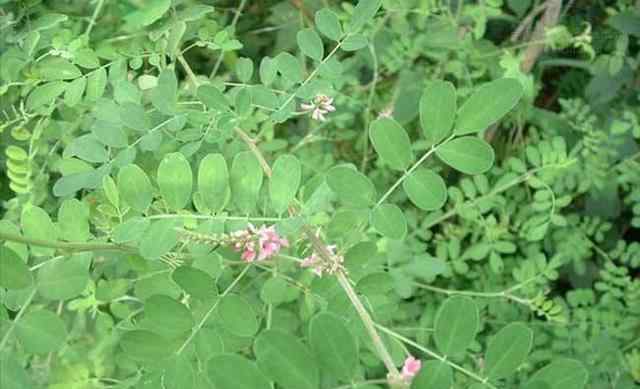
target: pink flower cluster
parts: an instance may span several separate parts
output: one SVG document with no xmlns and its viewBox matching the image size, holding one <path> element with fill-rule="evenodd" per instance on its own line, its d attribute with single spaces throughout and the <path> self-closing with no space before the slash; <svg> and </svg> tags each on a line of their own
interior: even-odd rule
<svg viewBox="0 0 640 389">
<path fill-rule="evenodd" d="M 311 116 L 314 120 L 323 121 L 323 122 L 327 120 L 325 116 L 323 116 L 330 112 L 334 112 L 336 110 L 333 104 L 333 98 L 325 95 L 320 94 L 315 97 L 311 103 L 305 103 L 301 104 L 301 108 L 305 111 L 312 112 Z"/>
<path fill-rule="evenodd" d="M 410 355 L 405 361 L 401 373 L 402 379 L 407 382 L 410 383 L 414 377 L 418 374 L 422 366 L 421 360 L 417 359 Z"/>
<path fill-rule="evenodd" d="M 242 260 L 246 262 L 262 261 L 274 256 L 284 247 L 289 247 L 288 239 L 280 237 L 276 231 L 274 226 L 267 227 L 263 226 L 257 229 L 254 225 L 250 224 L 247 228 L 243 230 L 237 231 L 231 234 L 233 243 L 232 244 L 234 250 L 241 253 Z"/>
<path fill-rule="evenodd" d="M 306 268 L 311 268 L 314 273 L 318 276 L 322 276 L 324 273 L 333 274 L 343 267 L 344 258 L 336 253 L 336 245 L 330 245 L 325 247 L 332 257 L 332 261 L 328 263 L 321 258 L 316 252 L 312 252 L 312 254 L 304 259 L 300 264 L 301 267 Z"/>
</svg>

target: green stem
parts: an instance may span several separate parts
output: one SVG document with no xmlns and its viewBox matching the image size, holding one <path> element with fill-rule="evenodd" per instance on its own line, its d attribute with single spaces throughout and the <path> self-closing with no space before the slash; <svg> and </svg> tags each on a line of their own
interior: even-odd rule
<svg viewBox="0 0 640 389">
<path fill-rule="evenodd" d="M 216 300 L 212 306 L 206 313 L 203 317 L 201 321 L 192 329 L 192 333 L 190 335 L 176 352 L 177 355 L 181 354 L 188 345 L 195 337 L 197 334 L 203 327 L 210 316 L 215 310 L 224 297 L 231 291 L 244 276 L 249 270 L 250 266 L 246 266 L 241 272 Z"/>
<path fill-rule="evenodd" d="M 229 27 L 230 30 L 234 30 L 237 23 L 246 3 L 246 0 L 241 0 L 240 4 L 237 9 L 231 24 Z M 225 52 L 221 50 L 220 54 L 209 77 L 209 78 L 213 78 L 217 73 L 222 62 L 223 61 Z M 234 34 L 235 36 L 235 30 Z"/>
<path fill-rule="evenodd" d="M 497 292 L 481 292 L 469 291 L 453 290 L 441 288 L 416 282 L 413 283 L 419 288 L 450 296 L 453 295 L 458 295 L 474 297 L 491 298 L 504 298 L 530 307 L 530 301 L 514 295 L 510 292 L 521 288 L 539 277 L 535 277 L 513 287 Z"/>
<path fill-rule="evenodd" d="M 369 137 L 368 131 L 370 123 L 371 123 L 372 115 L 371 113 L 373 101 L 375 95 L 375 91 L 378 81 L 379 77 L 378 70 L 378 61 L 374 45 L 369 43 L 369 50 L 372 57 L 373 67 L 373 78 L 368 97 L 367 103 L 367 107 L 365 113 L 364 139 L 363 154 L 360 171 L 364 174 L 366 172 L 366 168 L 368 160 L 369 146 Z"/>
<path fill-rule="evenodd" d="M 276 217 L 253 217 L 231 216 L 226 216 L 222 215 L 218 216 L 209 215 L 191 214 L 160 214 L 156 215 L 152 215 L 145 218 L 148 219 L 200 219 L 222 221 L 240 221 L 273 222 L 278 222 L 287 219 Z"/>
<path fill-rule="evenodd" d="M 497 389 L 495 386 L 488 382 L 488 378 L 482 377 L 472 372 L 457 364 L 450 361 L 445 357 L 440 355 L 410 339 L 403 336 L 383 326 L 376 324 L 376 327 L 385 333 L 411 346 L 412 346 L 430 356 L 450 366 L 454 369 L 459 371 L 468 376 L 492 389 Z"/>
<path fill-rule="evenodd" d="M 3 232 L 0 232 L 0 241 L 4 240 L 36 246 L 50 248 L 67 251 L 78 252 L 104 250 L 112 251 L 110 250 L 130 252 L 137 252 L 134 247 L 122 245 L 106 243 L 76 243 L 70 242 L 52 241 L 25 237 L 20 235 Z"/>
<path fill-rule="evenodd" d="M 512 181 L 482 196 L 476 198 L 464 204 L 466 206 L 472 206 L 479 202 L 508 190 L 528 180 L 536 174 L 537 172 L 551 168 L 562 168 L 567 166 L 576 162 L 576 159 L 560 164 L 548 165 L 533 169 L 516 178 Z M 430 222 L 423 228 L 428 229 L 454 216 L 458 213 L 459 207 L 456 207 L 438 217 Z"/>
<path fill-rule="evenodd" d="M 104 2 L 104 0 L 98 0 L 96 8 L 95 8 L 91 19 L 85 31 L 85 36 L 89 37 L 90 34 L 92 29 L 96 23 L 97 18 L 103 6 Z"/>
<path fill-rule="evenodd" d="M 7 330 L 4 336 L 0 342 L 0 352 L 3 350 L 7 343 L 9 338 L 13 331 L 17 322 L 19 321 L 24 314 L 27 308 L 30 304 L 35 296 L 38 288 L 34 288 L 25 301 L 22 306 L 20 310 L 11 323 L 10 327 Z"/>
<path fill-rule="evenodd" d="M 328 53 L 325 57 L 320 63 L 299 86 L 294 93 L 290 94 L 287 99 L 276 111 L 280 110 L 287 106 L 295 97 L 300 89 L 301 89 L 310 81 L 314 78 L 319 71 L 322 66 L 333 56 L 342 45 L 344 41 L 348 35 L 347 35 L 336 44 L 332 51 Z"/>
<path fill-rule="evenodd" d="M 365 327 L 370 337 L 379 356 L 382 360 L 388 372 L 394 377 L 399 377 L 400 373 L 394 363 L 391 355 L 384 344 L 375 327 L 375 323 L 354 290 L 347 277 L 344 271 L 338 271 L 335 275 L 340 285 L 347 295 L 350 301 L 354 307 Z M 312 244 L 314 250 L 320 257 L 324 261 L 328 263 L 334 261 L 331 254 L 326 247 L 326 246 L 308 227 L 304 226 L 303 231 Z"/>
<path fill-rule="evenodd" d="M 376 208 L 380 206 L 395 190 L 406 178 L 435 152 L 442 145 L 454 138 L 455 134 L 453 134 L 442 142 L 436 145 L 434 145 L 408 170 L 400 177 L 380 199 L 375 206 Z"/>
</svg>

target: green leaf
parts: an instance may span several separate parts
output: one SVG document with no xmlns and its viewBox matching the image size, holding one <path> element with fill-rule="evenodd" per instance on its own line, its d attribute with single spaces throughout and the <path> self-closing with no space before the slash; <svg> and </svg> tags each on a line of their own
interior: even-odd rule
<svg viewBox="0 0 640 389">
<path fill-rule="evenodd" d="M 271 85 L 275 79 L 278 70 L 276 61 L 268 56 L 264 56 L 260 62 L 259 73 L 260 79 L 262 83 L 267 86 Z"/>
<path fill-rule="evenodd" d="M 11 354 L 12 353 L 4 353 L 4 355 L 0 356 L 0 375 L 0 388 L 13 389 L 33 389 L 33 384 L 31 378 L 23 366 L 17 362 Z"/>
<path fill-rule="evenodd" d="M 402 171 L 408 168 L 414 157 L 411 148 L 411 142 L 404 128 L 394 120 L 389 118 L 382 118 L 374 121 L 371 125 L 369 134 L 374 148 L 381 158 L 393 169 Z"/>
<path fill-rule="evenodd" d="M 198 173 L 198 190 L 206 206 L 214 212 L 218 212 L 224 209 L 230 198 L 229 175 L 226 161 L 222 154 L 208 154 L 200 163 Z"/>
<path fill-rule="evenodd" d="M 90 236 L 90 230 L 89 221 L 90 211 L 87 204 L 76 199 L 65 199 L 62 203 L 58 211 L 58 225 L 60 229 L 60 235 L 64 240 L 71 241 L 82 242 L 87 241 Z"/>
<path fill-rule="evenodd" d="M 323 59 L 324 53 L 324 49 L 323 42 L 314 29 L 309 28 L 298 31 L 296 38 L 298 46 L 300 47 L 302 53 L 307 56 L 315 60 L 320 61 Z"/>
<path fill-rule="evenodd" d="M 238 58 L 235 65 L 235 69 L 239 80 L 243 83 L 247 83 L 250 81 L 253 74 L 253 70 L 254 66 L 252 60 L 248 58 Z"/>
<path fill-rule="evenodd" d="M 65 150 L 63 154 L 64 158 L 69 158 L 75 156 L 85 161 L 95 163 L 100 163 L 107 162 L 109 158 L 109 154 L 104 144 L 97 140 L 94 135 L 89 134 L 74 138 Z"/>
<path fill-rule="evenodd" d="M 247 337 L 255 335 L 258 331 L 259 325 L 256 315 L 252 307 L 243 297 L 233 294 L 223 297 L 218 307 L 218 312 L 220 319 L 220 323 L 223 328 L 233 334 L 238 336 Z"/>
<path fill-rule="evenodd" d="M 120 123 L 102 120 L 96 120 L 91 127 L 91 132 L 99 142 L 107 146 L 118 148 L 126 147 L 128 144 L 128 138 Z"/>
<path fill-rule="evenodd" d="M 148 0 L 143 3 L 145 4 L 140 4 L 140 9 L 125 16 L 125 20 L 134 28 L 141 28 L 152 24 L 161 18 L 171 7 L 171 0 Z"/>
<path fill-rule="evenodd" d="M 50 262 L 39 269 L 37 277 L 37 283 L 38 293 L 43 297 L 50 300 L 66 300 L 76 297 L 82 293 L 86 288 L 90 278 L 88 269 L 91 261 L 91 253 L 82 253 L 73 255 L 69 258 L 65 258 Z"/>
<path fill-rule="evenodd" d="M 8 247 L 4 246 L 0 246 L 0 287 L 11 289 L 22 289 L 31 285 L 33 281 L 32 275 L 27 265 L 19 256 L 15 251 Z"/>
<path fill-rule="evenodd" d="M 242 356 L 234 354 L 222 354 L 212 357 L 207 363 L 207 370 L 210 381 L 214 384 L 216 389 L 272 389 L 271 384 L 264 375 L 258 368 L 255 363 Z"/>
<path fill-rule="evenodd" d="M 413 204 L 423 210 L 430 211 L 440 209 L 446 203 L 447 197 L 447 189 L 444 181 L 440 175 L 431 170 L 422 168 L 418 168 L 407 177 L 403 183 L 403 189 Z"/>
<path fill-rule="evenodd" d="M 374 203 L 374 199 L 376 195 L 375 189 L 372 183 L 367 177 L 351 167 L 345 166 L 336 166 L 329 171 L 327 177 L 327 183 L 332 191 L 337 195 L 340 200 L 346 204 L 361 207 L 366 207 Z"/>
<path fill-rule="evenodd" d="M 542 382 L 547 384 L 549 389 L 583 389 L 588 381 L 589 375 L 587 369 L 579 361 L 571 359 L 562 358 L 555 360 L 535 373 L 531 377 L 527 384 L 528 385 L 534 382 Z"/>
<path fill-rule="evenodd" d="M 73 107 L 79 103 L 82 99 L 82 95 L 84 94 L 87 82 L 86 78 L 82 77 L 83 78 L 78 78 L 73 81 L 66 86 L 65 94 L 64 99 L 66 106 Z"/>
<path fill-rule="evenodd" d="M 120 346 L 123 350 L 128 358 L 140 361 L 155 361 L 168 358 L 170 355 L 170 351 L 167 340 L 161 336 L 152 332 L 144 330 L 135 330 L 125 332 L 120 339 Z"/>
<path fill-rule="evenodd" d="M 411 389 L 450 389 L 453 384 L 453 371 L 451 367 L 444 362 L 437 360 L 430 360 L 425 362 L 421 368 L 419 373 L 412 382 Z"/>
<path fill-rule="evenodd" d="M 125 243 L 140 240 L 147 229 L 150 225 L 150 221 L 146 219 L 139 217 L 132 217 L 132 218 L 116 226 L 113 231 L 112 238 L 115 243 Z"/>
<path fill-rule="evenodd" d="M 320 32 L 328 38 L 332 40 L 337 41 L 341 38 L 343 34 L 342 27 L 338 18 L 336 14 L 332 11 L 326 8 L 319 10 L 315 15 L 315 20 L 316 26 Z"/>
<path fill-rule="evenodd" d="M 346 51 L 355 51 L 365 47 L 369 44 L 368 39 L 364 36 L 360 34 L 356 34 L 354 35 L 350 35 L 342 42 L 341 48 Z"/>
<path fill-rule="evenodd" d="M 120 203 L 119 199 L 119 195 L 116 184 L 112 177 L 107 175 L 102 178 L 102 189 L 105 195 L 109 202 L 117 208 Z"/>
<path fill-rule="evenodd" d="M 177 99 L 177 80 L 174 71 L 169 69 L 165 69 L 159 74 L 157 86 L 151 91 L 150 96 L 153 106 L 159 111 L 167 115 L 174 115 L 176 111 Z"/>
<path fill-rule="evenodd" d="M 201 85 L 197 90 L 197 95 L 200 100 L 210 109 L 219 111 L 223 111 L 228 110 L 230 106 L 230 102 L 226 97 L 219 89 L 214 86 L 210 85 Z"/>
<path fill-rule="evenodd" d="M 526 359 L 531 349 L 533 342 L 533 331 L 525 325 L 521 323 L 512 323 L 501 329 L 489 342 L 486 354 L 486 375 L 491 379 L 497 379 L 504 378 L 515 372 L 518 368 Z"/>
<path fill-rule="evenodd" d="M 303 69 L 301 64 L 298 58 L 287 52 L 281 52 L 275 59 L 279 73 L 285 78 L 292 82 L 297 83 L 302 82 L 304 78 Z"/>
<path fill-rule="evenodd" d="M 118 174 L 117 180 L 118 186 L 118 190 L 121 195 L 122 200 L 135 210 L 143 213 L 149 206 L 153 198 L 153 190 L 148 177 L 144 171 L 136 165 L 130 164 L 121 168 Z"/>
<path fill-rule="evenodd" d="M 163 389 L 193 389 L 197 388 L 195 385 L 195 372 L 193 366 L 187 357 L 183 355 L 180 355 L 168 361 L 166 369 L 165 368 L 162 383 Z"/>
<path fill-rule="evenodd" d="M 454 296 L 447 299 L 441 306 L 437 313 L 435 320 L 435 342 L 439 350 L 444 354 L 448 356 L 459 354 L 465 351 L 471 344 L 474 340 L 479 327 L 479 315 L 477 306 L 472 299 L 464 296 Z"/>
<path fill-rule="evenodd" d="M 236 154 L 231 167 L 230 180 L 232 198 L 235 204 L 242 212 L 249 213 L 253 211 L 256 205 L 263 180 L 263 171 L 260 164 L 252 152 L 248 151 Z"/>
<path fill-rule="evenodd" d="M 94 69 L 100 66 L 99 58 L 93 50 L 89 48 L 83 48 L 74 52 L 74 62 L 79 65 L 85 68 L 90 69 Z"/>
<path fill-rule="evenodd" d="M 290 283 L 285 279 L 279 276 L 275 276 L 269 278 L 263 285 L 260 291 L 260 296 L 261 300 L 268 304 L 278 305 L 284 303 L 293 301 L 297 299 L 300 293 L 294 288 L 291 288 Z"/>
<path fill-rule="evenodd" d="M 189 163 L 182 153 L 170 153 L 165 156 L 160 163 L 157 174 L 157 181 L 161 194 L 171 209 L 178 210 L 182 209 L 191 201 L 193 174 Z"/>
<path fill-rule="evenodd" d="M 51 104 L 55 103 L 55 99 L 63 93 L 66 89 L 68 84 L 62 81 L 55 81 L 40 85 L 34 88 L 27 98 L 26 103 L 26 108 L 29 110 L 35 110 L 47 104 Z"/>
<path fill-rule="evenodd" d="M 23 232 L 25 237 L 32 239 L 50 241 L 58 240 L 59 235 L 58 230 L 51 220 L 49 216 L 42 208 L 34 206 L 26 206 L 21 215 L 21 223 Z M 31 252 L 36 255 L 40 255 L 44 256 L 51 255 L 56 251 L 54 249 L 33 245 L 31 248 Z"/>
<path fill-rule="evenodd" d="M 329 313 L 320 313 L 313 318 L 310 323 L 309 336 L 309 341 L 320 365 L 332 376 L 342 380 L 344 382 L 350 382 L 357 370 L 359 362 L 358 349 L 356 338 L 349 330 L 341 318 Z"/>
<path fill-rule="evenodd" d="M 91 72 L 90 72 L 87 78 L 86 95 L 86 100 L 91 102 L 95 101 L 103 95 L 105 91 L 107 83 L 107 74 L 105 68 L 99 68 Z"/>
<path fill-rule="evenodd" d="M 184 305 L 165 295 L 154 295 L 147 299 L 144 304 L 144 317 L 139 326 L 143 329 L 149 330 L 160 335 L 169 340 L 176 338 L 191 332 L 194 325 L 194 320 L 190 310 Z"/>
<path fill-rule="evenodd" d="M 430 144 L 434 145 L 442 141 L 450 134 L 456 115 L 456 91 L 454 86 L 450 82 L 440 81 L 428 82 L 420 100 L 420 121 L 425 138 Z"/>
<path fill-rule="evenodd" d="M 38 66 L 40 74 L 43 79 L 50 81 L 65 80 L 74 79 L 82 76 L 82 74 L 78 67 L 77 67 L 67 60 L 61 57 L 54 57 L 50 56 L 41 61 Z"/>
<path fill-rule="evenodd" d="M 46 310 L 38 310 L 29 312 L 23 316 L 21 320 L 17 321 L 15 329 L 17 337 L 27 353 L 44 354 L 60 350 L 65 344 L 67 336 L 67 332 L 63 321 L 57 315 L 50 311 Z"/>
<path fill-rule="evenodd" d="M 373 210 L 371 216 L 371 223 L 376 230 L 383 235 L 391 239 L 400 240 L 404 238 L 407 232 L 407 223 L 403 212 L 398 206 L 391 204 L 383 204 Z"/>
<path fill-rule="evenodd" d="M 139 247 L 140 253 L 144 258 L 151 259 L 158 259 L 163 255 L 167 254 L 178 242 L 178 237 L 176 229 L 177 223 L 175 220 L 169 219 L 153 222 L 150 227 L 146 230 L 141 239 Z"/>
<path fill-rule="evenodd" d="M 187 293 L 194 298 L 199 299 L 205 299 L 216 295 L 215 280 L 205 272 L 201 270 L 188 266 L 181 266 L 172 273 L 172 279 Z"/>
<path fill-rule="evenodd" d="M 251 113 L 252 95 L 250 89 L 247 87 L 241 87 L 237 92 L 235 96 L 234 104 L 236 111 L 237 115 L 241 117 L 246 117 Z"/>
<path fill-rule="evenodd" d="M 518 80 L 510 78 L 501 78 L 482 85 L 478 88 L 473 93 L 458 110 L 458 116 L 455 125 L 455 134 L 460 135 L 474 133 L 485 129 L 500 119 L 513 109 L 523 95 L 523 88 L 521 84 Z"/>
<path fill-rule="evenodd" d="M 273 209 L 279 214 L 285 212 L 290 203 L 294 199 L 300 185 L 302 172 L 301 165 L 296 157 L 288 154 L 284 154 L 277 159 L 273 166 L 273 171 L 271 179 L 269 183 L 270 196 Z"/>
<path fill-rule="evenodd" d="M 261 333 L 256 340 L 254 344 L 254 352 L 258 361 L 260 368 L 280 386 L 284 389 L 317 389 L 319 385 L 319 371 L 311 354 L 307 347 L 300 342 L 297 338 L 284 332 L 276 330 L 268 330 Z"/>
<path fill-rule="evenodd" d="M 359 0 L 359 1 L 354 10 L 347 28 L 347 32 L 352 33 L 356 32 L 359 30 L 374 17 L 380 7 L 382 3 L 382 0 Z"/>
<path fill-rule="evenodd" d="M 483 140 L 473 136 L 467 136 L 454 139 L 440 146 L 436 151 L 437 156 L 448 165 L 461 172 L 472 175 L 483 173 L 487 171 L 493 166 L 495 155 L 491 146 Z"/>
</svg>

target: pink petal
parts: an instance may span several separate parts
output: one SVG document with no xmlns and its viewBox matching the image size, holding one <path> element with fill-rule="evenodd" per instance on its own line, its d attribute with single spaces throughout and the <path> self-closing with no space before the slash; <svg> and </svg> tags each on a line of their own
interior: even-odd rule
<svg viewBox="0 0 640 389">
<path fill-rule="evenodd" d="M 402 369 L 402 373 L 403 377 L 407 378 L 411 378 L 418 374 L 422 366 L 421 360 L 416 359 L 412 356 L 409 356 L 405 361 Z"/>
</svg>

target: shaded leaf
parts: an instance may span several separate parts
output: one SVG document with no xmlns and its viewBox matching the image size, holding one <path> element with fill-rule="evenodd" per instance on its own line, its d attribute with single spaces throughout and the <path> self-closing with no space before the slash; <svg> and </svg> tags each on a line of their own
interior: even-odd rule
<svg viewBox="0 0 640 389">
<path fill-rule="evenodd" d="M 489 343 L 486 354 L 486 375 L 491 379 L 497 379 L 506 377 L 515 372 L 518 368 L 526 359 L 531 349 L 533 340 L 533 331 L 525 325 L 521 323 L 513 323 L 504 327 L 493 337 Z"/>
<path fill-rule="evenodd" d="M 286 333 L 276 330 L 268 330 L 261 333 L 256 340 L 254 346 L 254 352 L 258 361 L 260 368 L 279 385 L 286 389 L 317 389 L 319 385 L 319 372 L 314 360 L 309 350 L 295 337 Z"/>
<path fill-rule="evenodd" d="M 447 299 L 441 306 L 436 316 L 435 323 L 435 342 L 439 350 L 444 354 L 448 356 L 462 353 L 469 347 L 474 340 L 479 327 L 479 315 L 477 306 L 472 299 L 464 296 L 454 296 Z"/>
</svg>

